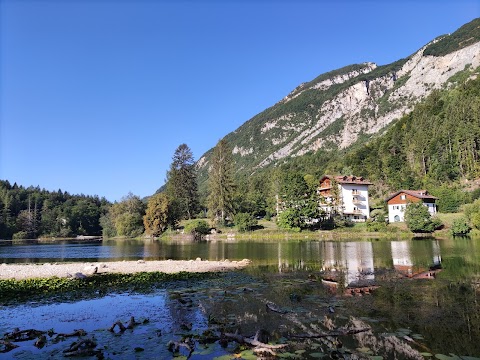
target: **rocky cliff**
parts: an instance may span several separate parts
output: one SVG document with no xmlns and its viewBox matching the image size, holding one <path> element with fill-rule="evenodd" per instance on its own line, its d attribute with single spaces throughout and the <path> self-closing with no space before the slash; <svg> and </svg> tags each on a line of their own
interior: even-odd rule
<svg viewBox="0 0 480 360">
<path fill-rule="evenodd" d="M 356 64 L 324 74 L 309 82 L 300 85 L 276 104 L 249 120 L 239 128 L 225 137 L 232 146 L 238 172 L 250 173 L 267 166 L 320 149 L 333 151 L 346 148 L 359 141 L 367 141 L 372 135 L 380 134 L 384 128 L 395 120 L 410 112 L 414 106 L 434 90 L 447 87 L 466 78 L 480 66 L 480 19 L 475 19 L 452 34 L 439 37 L 423 47 L 411 56 L 388 65 L 378 66 L 373 63 Z M 211 152 L 207 152 L 198 162 L 200 178 L 205 177 Z"/>
</svg>

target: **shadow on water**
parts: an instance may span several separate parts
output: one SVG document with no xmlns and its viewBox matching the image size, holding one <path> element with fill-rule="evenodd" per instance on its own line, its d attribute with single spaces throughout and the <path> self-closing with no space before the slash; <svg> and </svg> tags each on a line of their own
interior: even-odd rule
<svg viewBox="0 0 480 360">
<path fill-rule="evenodd" d="M 46 301 L 2 307 L 0 333 L 6 333 L 16 327 L 69 332 L 81 328 L 96 339 L 97 346 L 107 358 L 172 358 L 168 344 L 186 337 L 194 338 L 195 348 L 189 359 L 231 359 L 234 353 L 243 358 L 255 358 L 246 346 L 240 347 L 234 342 L 228 342 L 224 348 L 218 339 L 202 345 L 206 330 L 217 336 L 222 331 L 252 337 L 261 329 L 269 342 L 290 344 L 282 353 L 284 358 L 366 358 L 374 356 L 394 359 L 421 359 L 436 355 L 439 359 L 457 359 L 450 354 L 480 357 L 480 308 L 478 304 L 480 281 L 480 242 L 470 239 L 417 239 L 401 241 L 356 241 L 334 242 L 330 241 L 266 242 L 164 243 L 146 242 L 104 243 L 95 250 L 109 259 L 142 257 L 146 259 L 187 259 L 199 256 L 206 260 L 251 258 L 254 264 L 243 272 L 221 274 L 204 280 L 158 284 L 151 290 L 95 296 L 68 302 Z M 56 342 L 51 338 L 43 349 L 37 349 L 30 340 L 10 352 L 9 356 L 26 359 L 60 357 L 63 350 L 79 338 L 69 338 Z M 107 330 L 118 320 L 126 324 L 132 315 L 140 324 L 124 332 Z M 86 244 L 84 249 L 77 249 L 75 244 L 66 246 L 63 255 L 68 259 L 92 250 Z M 348 329 L 365 329 L 361 333 L 341 335 L 340 330 L 345 334 Z M 4 258 L 22 260 L 3 253 Z M 179 355 L 189 355 L 181 348 Z M 367 290 L 374 284 L 375 290 Z M 334 336 L 318 336 L 327 333 Z M 32 252 L 25 248 L 24 253 Z"/>
</svg>

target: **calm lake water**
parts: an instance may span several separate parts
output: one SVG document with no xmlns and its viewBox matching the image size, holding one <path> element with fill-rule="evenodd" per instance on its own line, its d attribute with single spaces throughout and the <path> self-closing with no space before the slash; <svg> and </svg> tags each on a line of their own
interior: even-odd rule
<svg viewBox="0 0 480 360">
<path fill-rule="evenodd" d="M 478 302 L 480 281 L 480 239 L 464 238 L 449 239 L 332 241 L 263 241 L 169 242 L 121 240 L 90 243 L 65 242 L 48 244 L 5 242 L 0 247 L 0 263 L 37 263 L 52 262 L 185 259 L 232 260 L 250 259 L 254 262 L 247 270 L 191 283 L 181 282 L 154 289 L 147 293 L 123 293 L 65 302 L 48 301 L 3 307 L 0 319 L 0 334 L 10 331 L 15 327 L 53 329 L 57 332 L 68 332 L 80 328 L 93 333 L 108 358 L 171 358 L 166 345 L 169 340 L 180 340 L 183 323 L 192 322 L 191 332 L 199 334 L 209 328 L 208 319 L 213 317 L 246 335 L 252 336 L 259 328 L 267 330 L 273 341 L 284 341 L 292 334 L 310 335 L 341 327 L 370 327 L 368 333 L 340 337 L 343 346 L 324 339 L 299 340 L 286 354 L 290 358 L 319 358 L 332 355 L 331 350 L 337 346 L 345 358 L 378 356 L 395 359 L 421 359 L 436 356 L 439 360 L 480 357 L 480 307 Z M 22 359 L 62 357 L 62 351 L 70 342 L 53 342 L 41 350 L 28 343 L 8 353 L 10 357 Z M 198 346 L 190 359 L 231 359 L 238 349 L 213 344 L 209 346 Z M 127 322 L 130 316 L 149 320 L 148 324 L 138 326 L 128 334 L 113 334 L 106 330 L 117 320 Z M 345 297 L 344 288 L 366 285 L 380 285 L 371 295 Z M 431 269 L 441 269 L 432 279 L 416 279 L 415 275 Z M 320 279 L 328 277 L 337 280 L 337 287 L 325 286 Z M 267 302 L 283 310 L 285 314 L 266 312 Z M 139 353 L 134 351 L 135 346 L 144 349 Z M 243 353 L 246 359 L 252 353 Z"/>
</svg>

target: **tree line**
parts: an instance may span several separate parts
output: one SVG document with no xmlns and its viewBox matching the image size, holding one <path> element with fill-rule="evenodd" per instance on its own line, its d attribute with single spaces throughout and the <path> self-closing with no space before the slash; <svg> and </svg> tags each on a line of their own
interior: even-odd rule
<svg viewBox="0 0 480 360">
<path fill-rule="evenodd" d="M 384 199 L 392 192 L 401 189 L 425 189 L 438 198 L 439 212 L 456 212 L 463 205 L 480 198 L 480 189 L 465 191 L 459 183 L 480 178 L 480 78 L 462 82 L 456 88 L 434 91 L 410 113 L 391 125 L 383 135 L 365 144 L 360 144 L 349 150 L 335 152 L 322 150 L 287 160 L 277 166 L 254 170 L 248 175 L 237 175 L 229 143 L 224 138 L 217 143 L 210 160 L 208 177 L 205 183 L 198 184 L 196 165 L 191 149 L 183 143 L 174 151 L 165 186 L 160 191 L 145 200 L 130 193 L 115 204 L 96 196 L 74 195 L 61 191 L 51 192 L 35 187 L 26 188 L 0 180 L 0 238 L 66 237 L 80 235 L 93 235 L 137 237 L 143 235 L 158 236 L 169 228 L 175 229 L 181 221 L 209 217 L 215 225 L 235 222 L 242 229 L 249 229 L 255 226 L 257 217 L 270 217 L 277 214 L 280 203 L 285 208 L 277 222 L 285 228 L 298 229 L 309 227 L 308 219 L 319 218 L 316 189 L 319 178 L 325 174 L 337 174 L 363 176 L 375 184 L 370 190 L 373 208 L 385 207 Z M 200 224 L 197 228 L 205 228 L 205 224 Z"/>
<path fill-rule="evenodd" d="M 101 235 L 102 229 L 100 222 L 101 216 L 107 212 L 109 207 L 109 202 L 105 199 L 97 196 L 73 195 L 61 190 L 52 192 L 36 187 L 28 187 L 18 186 L 15 182 L 12 186 L 8 181 L 0 180 L 0 238 L 6 239 L 17 238 L 28 239 L 42 237 L 69 237 L 79 235 Z"/>
</svg>

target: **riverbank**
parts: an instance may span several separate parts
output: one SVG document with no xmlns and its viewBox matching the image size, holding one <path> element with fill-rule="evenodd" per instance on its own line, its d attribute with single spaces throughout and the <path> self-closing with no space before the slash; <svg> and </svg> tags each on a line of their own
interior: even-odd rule
<svg viewBox="0 0 480 360">
<path fill-rule="evenodd" d="M 0 279 L 13 279 L 18 280 L 38 278 L 50 278 L 54 277 L 63 278 L 79 278 L 95 274 L 131 274 L 143 272 L 158 272 L 170 274 L 184 272 L 194 273 L 217 272 L 231 271 L 245 268 L 250 264 L 249 260 L 245 259 L 241 261 L 203 261 L 199 258 L 195 260 L 182 261 L 176 260 L 154 261 L 144 261 L 142 260 L 134 261 L 78 263 L 12 264 L 0 264 Z"/>
</svg>

